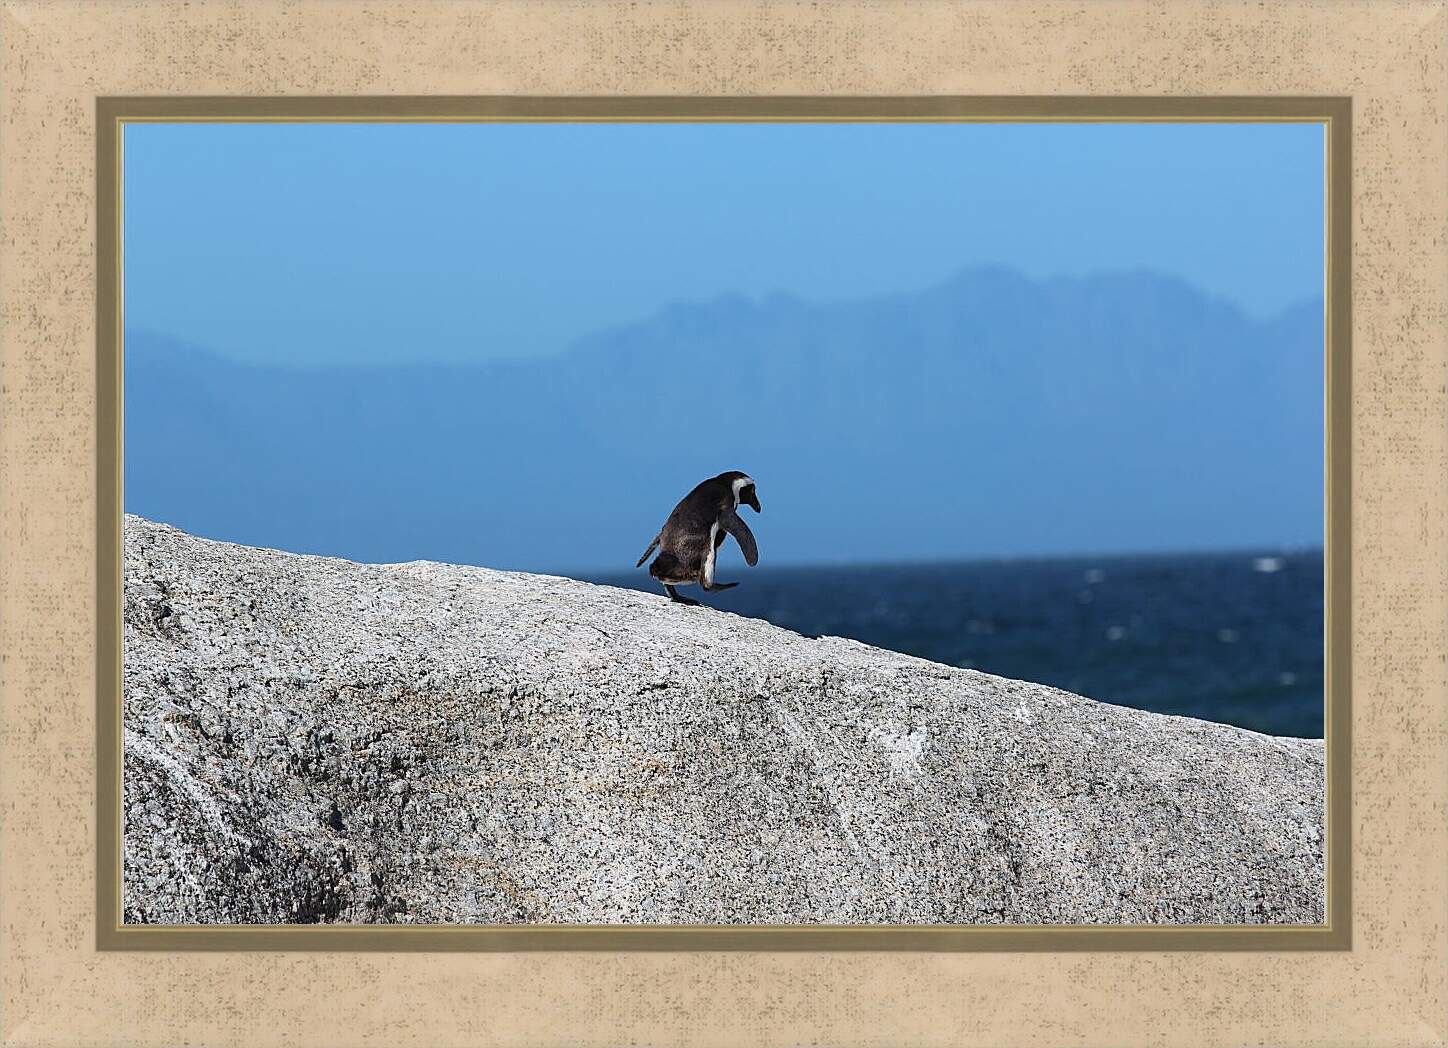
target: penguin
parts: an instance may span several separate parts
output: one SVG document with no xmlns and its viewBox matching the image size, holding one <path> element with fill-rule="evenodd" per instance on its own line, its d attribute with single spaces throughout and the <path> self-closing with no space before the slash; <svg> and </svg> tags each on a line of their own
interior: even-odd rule
<svg viewBox="0 0 1448 1048">
<path fill-rule="evenodd" d="M 737 586 L 735 582 L 721 584 L 714 581 L 716 554 L 728 534 L 735 537 L 749 566 L 757 565 L 758 553 L 754 536 L 736 510 L 741 503 L 751 506 L 757 514 L 761 509 L 754 480 L 742 471 L 732 470 L 701 482 L 677 504 L 636 565 L 640 568 L 657 547 L 660 553 L 649 568 L 650 575 L 660 581 L 671 601 L 698 607 L 699 601 L 679 595 L 674 586 L 699 583 L 706 591 L 724 590 Z"/>
</svg>

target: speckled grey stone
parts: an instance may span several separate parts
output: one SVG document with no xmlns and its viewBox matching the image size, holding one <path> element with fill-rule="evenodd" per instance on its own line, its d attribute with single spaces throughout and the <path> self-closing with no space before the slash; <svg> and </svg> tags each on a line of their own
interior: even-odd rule
<svg viewBox="0 0 1448 1048">
<path fill-rule="evenodd" d="M 203 540 L 134 516 L 125 517 L 124 908 L 128 922 L 1047 923 L 1306 923 L 1324 919 L 1323 744 L 1102 704 L 1050 688 L 926 662 L 839 638 L 808 639 L 764 622 L 568 579 L 431 563 L 366 565 Z"/>
</svg>

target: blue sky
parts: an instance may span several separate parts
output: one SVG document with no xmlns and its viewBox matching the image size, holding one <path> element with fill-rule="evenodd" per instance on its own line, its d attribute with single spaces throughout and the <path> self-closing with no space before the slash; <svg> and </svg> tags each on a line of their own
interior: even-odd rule
<svg viewBox="0 0 1448 1048">
<path fill-rule="evenodd" d="M 437 559 L 534 570 L 629 568 L 675 500 L 704 477 L 738 467 L 761 480 L 760 543 L 770 563 L 848 563 L 1109 551 L 1272 548 L 1320 543 L 1322 530 L 1323 129 L 1315 125 L 684 124 L 180 125 L 132 125 L 125 130 L 126 508 L 206 536 L 365 560 Z M 843 504 L 850 508 L 822 532 L 815 506 Z M 550 360 L 581 337 L 588 352 Z"/>
<path fill-rule="evenodd" d="M 125 303 L 127 327 L 159 331 L 241 360 L 325 365 L 426 360 L 461 361 L 555 353 L 581 335 L 643 319 L 668 303 L 782 291 L 815 301 L 845 300 L 930 287 L 969 265 L 1003 264 L 1035 277 L 1145 268 L 1177 276 L 1260 317 L 1322 293 L 1323 131 L 1319 125 L 971 125 L 528 125 L 193 125 L 157 124 L 125 128 Z"/>
</svg>

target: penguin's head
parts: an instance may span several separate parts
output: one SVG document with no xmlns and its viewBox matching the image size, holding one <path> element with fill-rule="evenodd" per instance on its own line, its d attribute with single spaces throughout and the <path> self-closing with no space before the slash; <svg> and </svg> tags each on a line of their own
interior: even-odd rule
<svg viewBox="0 0 1448 1048">
<path fill-rule="evenodd" d="M 726 479 L 730 481 L 735 498 L 735 506 L 742 504 L 751 506 L 757 513 L 761 512 L 761 508 L 757 493 L 756 485 L 753 479 L 741 471 L 730 471 L 722 475 L 720 479 Z"/>
</svg>

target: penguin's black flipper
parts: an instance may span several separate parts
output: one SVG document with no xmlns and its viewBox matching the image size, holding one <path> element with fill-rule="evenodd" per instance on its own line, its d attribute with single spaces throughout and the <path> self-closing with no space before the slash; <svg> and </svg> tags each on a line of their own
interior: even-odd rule
<svg viewBox="0 0 1448 1048">
<path fill-rule="evenodd" d="M 733 509 L 723 511 L 719 519 L 722 526 L 738 543 L 749 566 L 755 566 L 758 562 L 758 552 L 756 543 L 753 535 L 746 523 Z"/>
<path fill-rule="evenodd" d="M 658 546 L 660 542 L 660 536 L 656 535 L 644 553 L 636 563 L 636 567 L 641 567 Z"/>
</svg>

